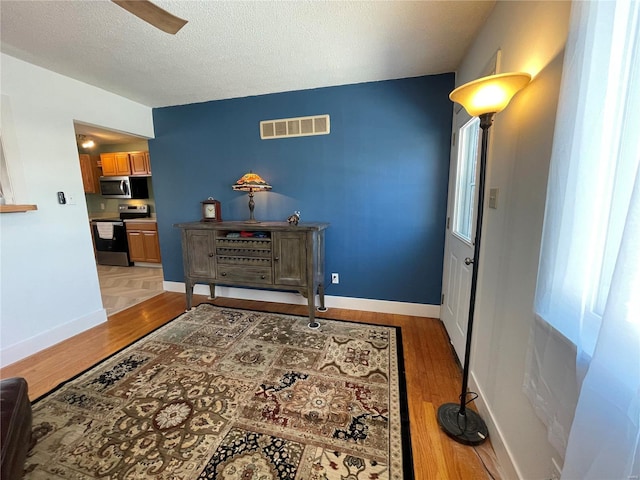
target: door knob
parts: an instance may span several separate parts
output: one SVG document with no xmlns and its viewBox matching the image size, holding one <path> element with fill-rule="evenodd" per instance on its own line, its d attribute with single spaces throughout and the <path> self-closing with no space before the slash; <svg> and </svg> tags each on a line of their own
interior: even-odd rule
<svg viewBox="0 0 640 480">
<path fill-rule="evenodd" d="M 464 261 L 464 262 L 466 265 L 470 265 L 470 264 L 474 263 L 474 260 L 468 257 L 466 257 Z"/>
</svg>

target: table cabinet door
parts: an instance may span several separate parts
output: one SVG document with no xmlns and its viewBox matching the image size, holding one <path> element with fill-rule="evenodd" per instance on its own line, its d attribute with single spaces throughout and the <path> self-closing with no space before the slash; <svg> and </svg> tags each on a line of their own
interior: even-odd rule
<svg viewBox="0 0 640 480">
<path fill-rule="evenodd" d="M 307 257 L 306 232 L 273 232 L 273 255 L 274 277 L 274 284 L 279 285 L 306 286 L 307 282 Z"/>
<path fill-rule="evenodd" d="M 199 277 L 215 278 L 215 232 L 211 231 L 195 230 L 190 230 L 186 232 L 186 252 L 188 259 L 188 275 Z"/>
</svg>

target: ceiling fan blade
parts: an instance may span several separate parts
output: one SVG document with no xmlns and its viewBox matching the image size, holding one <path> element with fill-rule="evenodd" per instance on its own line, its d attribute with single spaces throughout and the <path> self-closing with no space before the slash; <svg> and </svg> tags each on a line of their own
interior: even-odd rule
<svg viewBox="0 0 640 480">
<path fill-rule="evenodd" d="M 188 21 L 175 16 L 154 4 L 148 0 L 111 0 L 116 4 L 150 24 L 167 33 L 176 34 Z"/>
</svg>

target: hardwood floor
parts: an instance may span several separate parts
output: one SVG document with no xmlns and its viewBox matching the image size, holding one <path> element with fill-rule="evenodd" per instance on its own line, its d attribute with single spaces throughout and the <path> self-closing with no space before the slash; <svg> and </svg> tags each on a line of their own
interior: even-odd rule
<svg viewBox="0 0 640 480">
<path fill-rule="evenodd" d="M 441 322 L 436 319 L 331 308 L 325 313 L 318 312 L 318 317 L 348 320 L 402 327 L 402 332 L 414 467 L 416 480 L 451 480 L 497 479 L 501 478 L 490 440 L 479 447 L 464 446 L 448 438 L 438 427 L 435 412 L 440 404 L 456 401 L 461 383 L 461 373 L 450 346 L 446 332 Z M 28 380 L 30 399 L 36 399 L 62 383 L 182 313 L 185 308 L 184 294 L 165 292 L 135 306 L 110 316 L 107 322 L 25 359 L 0 369 L 0 377 L 21 376 Z M 219 298 L 209 302 L 217 305 L 237 308 L 261 310 L 289 314 L 305 315 L 305 306 Z M 195 295 L 194 305 L 207 301 L 206 297 Z"/>
</svg>

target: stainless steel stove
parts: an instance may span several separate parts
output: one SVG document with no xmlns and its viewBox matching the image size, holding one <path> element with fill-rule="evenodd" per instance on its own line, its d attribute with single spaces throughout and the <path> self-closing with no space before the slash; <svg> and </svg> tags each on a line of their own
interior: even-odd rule
<svg viewBox="0 0 640 480">
<path fill-rule="evenodd" d="M 129 257 L 126 229 L 124 221 L 126 219 L 150 217 L 149 205 L 134 205 L 120 204 L 118 209 L 119 213 L 119 218 L 103 218 L 91 220 L 96 253 L 97 263 L 101 265 L 131 266 L 133 262 L 130 262 Z"/>
</svg>

